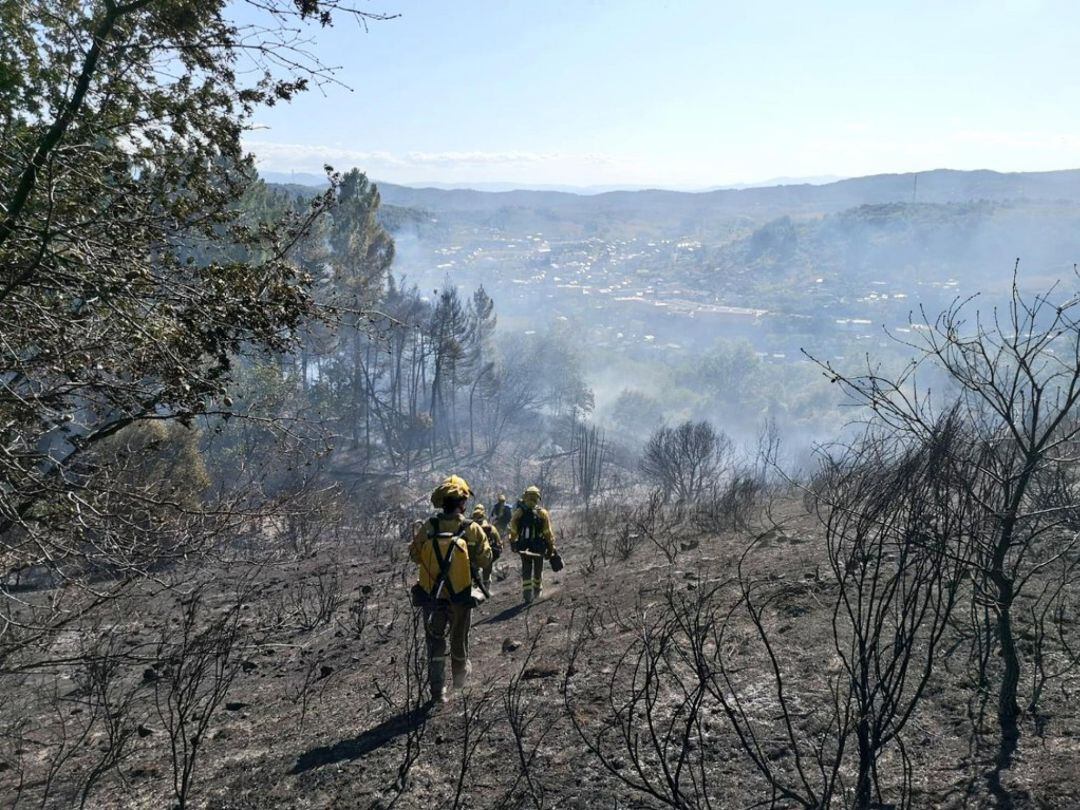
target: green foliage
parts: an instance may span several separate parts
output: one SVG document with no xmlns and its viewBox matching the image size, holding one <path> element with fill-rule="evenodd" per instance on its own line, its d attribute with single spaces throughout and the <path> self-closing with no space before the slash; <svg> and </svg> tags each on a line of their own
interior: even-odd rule
<svg viewBox="0 0 1080 810">
<path fill-rule="evenodd" d="M 355 168 L 340 177 L 340 186 L 328 235 L 338 292 L 337 302 L 356 315 L 359 308 L 376 298 L 386 281 L 386 275 L 394 258 L 394 242 L 378 219 L 380 197 L 377 187 L 362 173 Z"/>
<path fill-rule="evenodd" d="M 712 350 L 702 356 L 692 367 L 691 374 L 698 387 L 704 389 L 713 400 L 720 404 L 730 406 L 739 404 L 743 407 L 753 408 L 758 406 L 763 397 L 761 363 L 750 343 L 744 340 L 733 342 L 718 342 Z"/>
<path fill-rule="evenodd" d="M 136 546 L 141 527 L 115 518 L 127 508 L 118 497 L 159 468 L 135 466 L 118 448 L 137 445 L 163 421 L 174 419 L 186 428 L 204 414 L 226 408 L 234 374 L 246 355 L 259 357 L 291 350 L 301 329 L 318 311 L 313 291 L 314 243 L 303 240 L 334 201 L 334 188 L 304 203 L 258 183 L 239 139 L 257 106 L 287 100 L 324 69 L 300 54 L 287 70 L 279 57 L 304 22 L 326 23 L 338 3 L 275 1 L 248 5 L 249 26 L 236 25 L 236 7 L 222 0 L 119 3 L 35 0 L 0 5 L 0 134 L 5 145 L 0 160 L 0 398 L 0 481 L 0 543 L 23 548 L 26 533 L 54 564 L 87 548 L 64 538 L 91 530 L 106 539 L 94 548 L 103 561 Z M 195 497 L 193 483 L 180 500 Z"/>
<path fill-rule="evenodd" d="M 554 416 L 568 416 L 572 419 L 581 419 L 591 413 L 595 405 L 594 395 L 585 378 L 582 348 L 574 332 L 569 326 L 555 324 L 543 336 L 531 336 L 521 351 L 522 356 L 514 361 L 524 363 L 531 370 L 538 385 L 542 387 L 547 401 Z"/>
<path fill-rule="evenodd" d="M 661 403 L 655 398 L 635 389 L 625 389 L 620 394 L 610 409 L 609 416 L 617 429 L 621 438 L 632 443 L 642 443 L 663 420 L 664 415 Z"/>
<path fill-rule="evenodd" d="M 107 472 L 111 486 L 139 494 L 141 503 L 174 504 L 187 510 L 199 507 L 201 496 L 210 484 L 210 476 L 200 446 L 200 431 L 175 422 L 145 421 L 127 426 L 96 445 L 92 454 L 95 468 Z"/>
</svg>

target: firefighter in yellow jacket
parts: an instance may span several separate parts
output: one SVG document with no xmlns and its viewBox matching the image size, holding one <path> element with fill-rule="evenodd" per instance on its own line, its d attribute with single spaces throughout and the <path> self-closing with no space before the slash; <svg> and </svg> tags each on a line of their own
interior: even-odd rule
<svg viewBox="0 0 1080 810">
<path fill-rule="evenodd" d="M 506 494 L 499 494 L 496 504 L 492 511 L 491 521 L 502 536 L 507 534 L 512 517 L 513 510 L 507 502 Z"/>
<path fill-rule="evenodd" d="M 414 591 L 414 601 L 423 609 L 429 662 L 429 679 L 433 701 L 446 701 L 445 664 L 448 639 L 454 688 L 465 687 L 469 670 L 468 641 L 471 620 L 473 567 L 480 569 L 490 566 L 492 552 L 486 535 L 479 525 L 465 518 L 464 513 L 471 491 L 467 483 L 459 476 L 451 476 L 433 491 L 430 501 L 440 511 L 418 526 L 409 548 L 410 559 L 418 564 L 419 581 Z"/>
<path fill-rule="evenodd" d="M 557 552 L 549 513 L 540 506 L 541 492 L 537 486 L 529 486 L 522 495 L 514 510 L 510 525 L 510 547 L 521 556 L 523 597 L 525 604 L 541 597 L 543 584 L 542 580 L 544 559 L 552 560 L 553 570 L 562 570 L 562 561 Z"/>
<path fill-rule="evenodd" d="M 502 552 L 502 543 L 499 531 L 487 518 L 485 507 L 481 504 L 477 504 L 472 511 L 471 518 L 473 522 L 480 526 L 488 540 L 491 550 L 491 563 L 480 569 L 485 587 L 490 585 L 491 578 L 494 562 L 498 560 Z M 469 555 L 472 556 L 472 548 Z"/>
</svg>

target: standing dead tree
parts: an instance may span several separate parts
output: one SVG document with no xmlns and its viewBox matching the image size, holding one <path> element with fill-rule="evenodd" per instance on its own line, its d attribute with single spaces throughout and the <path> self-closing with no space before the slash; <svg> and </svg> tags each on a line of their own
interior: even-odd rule
<svg viewBox="0 0 1080 810">
<path fill-rule="evenodd" d="M 751 806 L 826 808 L 842 788 L 842 763 L 854 716 L 842 678 L 832 678 L 821 694 L 793 696 L 788 674 L 765 626 L 782 589 L 762 598 L 761 585 L 744 576 L 741 581 L 722 581 L 687 592 L 668 587 L 660 604 L 639 612 L 637 637 L 597 688 L 604 707 L 601 717 L 583 710 L 578 695 L 588 686 L 577 681 L 578 661 L 589 645 L 589 632 L 581 632 L 572 645 L 564 688 L 566 715 L 591 757 L 621 785 L 648 801 L 679 810 L 726 807 L 759 790 L 762 799 Z M 733 746 L 749 761 L 757 778 L 733 778 L 728 753 Z M 745 609 L 753 628 L 748 634 L 736 629 L 731 618 Z M 752 649 L 754 635 L 762 642 Z"/>
<path fill-rule="evenodd" d="M 494 698 L 494 689 L 489 689 L 482 692 L 465 692 L 462 698 L 460 749 L 457 772 L 455 777 L 453 800 L 450 809 L 457 810 L 466 805 L 465 789 L 468 781 L 473 760 L 480 746 L 494 725 L 497 717 L 491 711 Z"/>
<path fill-rule="evenodd" d="M 573 726 L 596 761 L 626 787 L 666 806 L 678 808 L 716 807 L 731 800 L 718 754 L 733 744 L 758 778 L 742 783 L 746 790 L 760 790 L 761 803 L 773 807 L 825 808 L 842 799 L 861 810 L 880 805 L 911 806 L 912 770 L 903 734 L 924 698 L 955 608 L 966 590 L 971 563 L 970 528 L 977 523 L 979 506 L 964 487 L 970 470 L 955 463 L 967 438 L 954 412 L 942 419 L 928 441 L 896 440 L 872 431 L 834 456 L 824 456 L 816 493 L 816 508 L 824 527 L 833 583 L 795 583 L 756 576 L 758 540 L 740 558 L 737 579 L 684 591 L 668 586 L 661 604 L 641 609 L 636 641 L 627 648 L 601 690 L 607 709 L 598 723 L 582 721 L 568 676 L 566 707 Z M 818 591 L 831 593 L 831 650 L 806 651 L 785 642 L 777 623 L 798 599 L 821 601 Z M 809 660 L 832 660 L 821 678 L 805 678 Z M 571 672 L 589 639 L 582 633 L 570 659 Z M 729 736 L 717 729 L 716 718 L 725 718 Z"/>
<path fill-rule="evenodd" d="M 891 747 L 900 759 L 898 794 L 899 805 L 906 806 L 911 794 L 911 766 L 901 733 L 919 705 L 933 672 L 940 646 L 969 573 L 971 557 L 968 531 L 978 506 L 966 493 L 965 481 L 971 470 L 954 462 L 964 456 L 964 438 L 954 411 L 943 418 L 925 443 L 896 442 L 871 431 L 837 457 L 823 459 L 825 483 L 818 496 L 817 511 L 824 527 L 829 561 L 838 588 L 832 616 L 833 639 L 849 683 L 849 698 L 854 709 L 857 767 L 853 806 L 863 810 L 883 801 L 885 790 L 878 765 Z"/>
<path fill-rule="evenodd" d="M 764 783 L 768 807 L 800 807 L 812 810 L 828 807 L 843 789 L 843 764 L 854 722 L 850 688 L 844 677 L 829 672 L 816 691 L 797 690 L 792 686 L 799 681 L 768 630 L 780 599 L 796 594 L 792 585 L 775 586 L 749 577 L 744 566 L 753 544 L 739 562 L 737 582 L 738 596 L 731 608 L 720 608 L 717 589 L 707 590 L 696 598 L 670 602 L 673 610 L 692 631 L 687 637 L 695 641 L 692 653 L 711 697 L 721 708 L 737 738 L 737 744 Z M 736 628 L 735 617 L 744 611 L 753 631 L 744 634 Z M 747 667 L 756 638 L 757 667 Z M 769 701 L 765 710 L 761 708 L 767 694 Z M 736 651 L 747 650 L 742 657 Z"/>
<path fill-rule="evenodd" d="M 725 806 L 724 780 L 717 777 L 711 766 L 720 752 L 719 742 L 709 729 L 709 690 L 699 662 L 694 660 L 695 643 L 684 633 L 688 626 L 679 610 L 669 610 L 653 618 L 644 614 L 636 630 L 637 637 L 619 659 L 600 688 L 606 716 L 590 724 L 574 699 L 580 689 L 571 677 L 582 669 L 577 665 L 590 640 L 589 632 L 581 632 L 571 646 L 563 689 L 566 716 L 592 758 L 618 782 L 636 794 L 667 807 L 692 810 Z M 680 599 L 668 591 L 669 607 Z"/>
<path fill-rule="evenodd" d="M 972 538 L 976 579 L 974 616 L 985 616 L 980 681 L 987 682 L 995 651 L 1000 657 L 1000 673 L 995 675 L 1000 745 L 988 785 L 1002 807 L 1012 803 L 1000 775 L 1009 768 L 1020 740 L 1020 691 L 1024 662 L 1016 625 L 1026 618 L 1016 607 L 1025 592 L 1039 588 L 1039 580 L 1052 562 L 1075 554 L 1077 537 L 1067 530 L 1080 498 L 1072 489 L 1065 489 L 1051 504 L 1039 497 L 1039 482 L 1075 465 L 1080 429 L 1080 298 L 1056 290 L 1032 296 L 1021 293 L 1016 277 L 1007 304 L 987 315 L 976 311 L 970 319 L 971 299 L 959 300 L 932 321 L 924 312 L 913 341 L 903 343 L 917 355 L 899 374 L 886 375 L 871 367 L 859 377 L 842 374 L 823 361 L 825 372 L 857 400 L 871 407 L 882 423 L 901 435 L 924 441 L 932 436 L 942 413 L 954 411 L 972 437 L 965 453 L 977 455 L 978 463 L 966 484 L 969 494 L 981 507 L 981 518 Z M 955 403 L 933 399 L 920 372 L 929 365 L 955 393 Z"/>
<path fill-rule="evenodd" d="M 663 426 L 652 435 L 646 444 L 640 467 L 643 474 L 669 497 L 674 496 L 679 503 L 692 501 L 717 482 L 730 457 L 733 448 L 730 438 L 707 422 L 685 422 L 675 427 Z"/>
<path fill-rule="evenodd" d="M 297 726 L 299 730 L 303 730 L 310 704 L 318 691 L 320 696 L 324 693 L 329 682 L 329 677 L 333 668 L 327 665 L 321 655 L 304 655 L 309 651 L 301 650 L 301 671 L 303 675 L 286 688 L 286 696 L 294 706 L 298 708 Z"/>
<path fill-rule="evenodd" d="M 340 576 L 335 568 L 328 566 L 315 571 L 312 577 L 299 580 L 291 585 L 287 595 L 290 611 L 298 627 L 306 633 L 332 622 L 343 601 Z"/>
<path fill-rule="evenodd" d="M 616 540 L 616 548 L 621 551 L 625 548 L 628 556 L 635 548 L 639 539 L 643 537 L 661 552 L 669 565 L 674 565 L 681 548 L 681 542 L 684 536 L 682 526 L 684 511 L 678 506 L 667 508 L 667 493 L 661 490 L 656 490 L 631 511 Z"/>
<path fill-rule="evenodd" d="M 529 696 L 532 691 L 524 676 L 531 664 L 543 631 L 542 628 L 532 634 L 528 649 L 517 672 L 509 678 L 503 697 L 503 705 L 512 736 L 517 757 L 518 773 L 499 803 L 498 807 L 518 807 L 526 797 L 534 810 L 544 810 L 547 790 L 536 763 L 542 745 L 558 725 L 551 720 L 547 705 L 540 704 L 535 695 L 531 706 Z"/>
<path fill-rule="evenodd" d="M 196 590 L 184 602 L 178 628 L 165 628 L 158 647 L 158 665 L 154 679 L 154 698 L 156 710 L 168 737 L 173 769 L 173 790 L 179 810 L 188 807 L 198 757 L 214 714 L 225 698 L 241 668 L 242 659 L 239 653 L 241 603 L 236 603 L 215 619 L 207 619 L 201 590 Z"/>
<path fill-rule="evenodd" d="M 615 523 L 612 519 L 611 513 L 615 511 L 604 504 L 601 508 L 585 514 L 582 519 L 581 532 L 588 541 L 589 551 L 589 556 L 584 568 L 587 574 L 591 574 L 600 566 L 607 567 L 611 550 L 611 535 L 615 528 Z"/>
<path fill-rule="evenodd" d="M 382 683 L 375 682 L 376 694 L 390 712 L 406 720 L 403 748 L 392 788 L 393 794 L 385 806 L 392 809 L 405 794 L 409 786 L 409 774 L 421 755 L 424 736 L 427 729 L 427 716 L 431 706 L 428 696 L 427 667 L 425 648 L 425 631 L 421 612 L 412 609 L 409 614 L 410 621 L 407 634 L 402 638 L 396 662 L 399 668 L 400 677 L 397 682 L 403 691 L 400 697 L 393 691 L 387 691 Z"/>
<path fill-rule="evenodd" d="M 61 693 L 58 682 L 54 682 L 48 701 L 51 717 L 39 724 L 41 738 L 35 741 L 45 753 L 46 763 L 40 787 L 40 806 L 44 807 L 60 798 L 56 790 L 57 784 L 66 768 L 84 751 L 99 719 L 94 711 L 76 713 L 72 711 L 72 700 Z"/>
<path fill-rule="evenodd" d="M 780 465 L 780 437 L 775 423 L 767 419 L 759 435 L 756 452 L 752 457 L 729 462 L 727 475 L 712 482 L 694 505 L 690 516 L 694 527 L 703 533 L 713 534 L 726 529 L 737 531 L 750 530 L 761 518 L 768 517 L 773 499 L 783 482 L 791 483 L 786 474 L 777 475 Z"/>
<path fill-rule="evenodd" d="M 593 500 L 597 494 L 601 492 L 603 484 L 607 449 L 604 434 L 598 427 L 582 423 L 577 425 L 574 432 L 572 449 L 574 453 L 572 468 L 574 486 L 585 505 L 586 511 L 589 511 Z"/>
<path fill-rule="evenodd" d="M 86 657 L 85 669 L 82 674 L 80 687 L 98 720 L 98 725 L 102 740 L 98 748 L 97 758 L 83 778 L 79 801 L 80 808 L 86 807 L 94 791 L 105 776 L 116 771 L 132 755 L 135 746 L 137 723 L 135 712 L 138 684 L 124 681 L 124 656 L 119 653 L 119 641 L 112 636 L 98 641 L 97 648 Z"/>
</svg>

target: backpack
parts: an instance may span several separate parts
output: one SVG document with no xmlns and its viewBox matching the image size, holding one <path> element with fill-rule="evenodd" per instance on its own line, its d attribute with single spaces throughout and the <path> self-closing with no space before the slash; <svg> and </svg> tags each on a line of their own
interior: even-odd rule
<svg viewBox="0 0 1080 810">
<path fill-rule="evenodd" d="M 502 551 L 502 543 L 495 526 L 490 523 L 484 522 L 481 526 L 485 533 L 491 546 L 493 562 L 500 558 Z"/>
<path fill-rule="evenodd" d="M 445 589 L 449 594 L 449 601 L 473 608 L 483 602 L 487 595 L 474 586 L 455 592 L 450 584 L 449 578 L 452 558 L 454 553 L 459 547 L 456 541 L 461 539 L 473 522 L 464 518 L 455 532 L 439 532 L 440 516 L 434 516 L 428 520 L 427 537 L 431 541 L 435 560 L 439 567 L 439 574 L 432 586 L 432 590 L 428 592 L 417 582 L 413 587 L 411 593 L 412 604 L 416 607 L 431 609 L 438 605 L 440 595 Z M 450 538 L 447 554 L 444 558 L 439 547 L 439 540 Z"/>
<path fill-rule="evenodd" d="M 517 543 L 520 550 L 543 554 L 547 552 L 547 544 L 541 532 L 541 523 L 539 517 L 534 510 L 522 502 L 518 502 L 518 507 L 522 512 L 518 525 Z"/>
</svg>

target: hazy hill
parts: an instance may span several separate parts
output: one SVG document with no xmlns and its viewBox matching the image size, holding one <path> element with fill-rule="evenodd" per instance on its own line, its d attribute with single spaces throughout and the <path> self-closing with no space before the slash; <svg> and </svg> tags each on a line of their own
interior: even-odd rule
<svg viewBox="0 0 1080 810">
<path fill-rule="evenodd" d="M 469 189 L 416 188 L 380 182 L 383 203 L 425 211 L 443 219 L 445 226 L 492 227 L 508 232 L 540 232 L 554 238 L 596 236 L 617 238 L 630 236 L 695 237 L 711 242 L 724 241 L 744 230 L 784 215 L 799 216 L 834 213 L 859 206 L 917 202 L 941 204 L 980 201 L 1002 202 L 1019 200 L 1080 202 L 1080 170 L 1028 173 L 938 170 L 921 173 L 877 175 L 821 184 L 803 184 L 693 192 L 662 190 L 614 191 L 592 195 L 542 190 L 488 191 Z"/>
<path fill-rule="evenodd" d="M 863 205 L 818 218 L 795 220 L 788 216 L 775 219 L 748 235 L 709 251 L 702 262 L 708 277 L 719 289 L 741 284 L 745 290 L 765 284 L 842 280 L 847 285 L 882 281 L 908 290 L 913 283 L 943 283 L 953 278 L 967 289 L 987 289 L 1008 283 L 1011 264 L 1019 257 L 1024 276 L 1029 283 L 1045 276 L 1061 277 L 1080 259 L 1080 205 L 1070 202 L 1053 203 L 1028 201 L 914 204 L 898 203 Z"/>
<path fill-rule="evenodd" d="M 941 169 L 922 173 L 875 175 L 816 185 L 809 183 L 752 188 L 691 192 L 660 190 L 620 191 L 583 195 L 557 191 L 521 190 L 498 192 L 463 189 L 420 188 L 380 183 L 383 198 L 390 203 L 439 210 L 488 211 L 507 206 L 521 206 L 559 210 L 605 210 L 644 211 L 661 204 L 676 206 L 684 210 L 719 210 L 732 212 L 774 207 L 819 210 L 837 210 L 863 204 L 896 202 L 957 202 L 976 200 L 1041 199 L 1045 200 L 1080 199 L 1080 170 L 1028 173 L 1002 173 L 990 171 L 960 171 Z"/>
<path fill-rule="evenodd" d="M 937 170 L 926 173 L 879 175 L 814 185 L 810 183 L 692 193 L 666 190 L 620 191 L 586 195 L 544 190 L 488 191 L 469 189 L 416 188 L 380 183 L 384 224 L 405 241 L 407 234 L 420 237 L 409 242 L 413 264 L 403 268 L 415 275 L 426 267 L 444 266 L 434 251 L 480 239 L 516 239 L 539 233 L 547 240 L 577 243 L 586 238 L 698 240 L 704 249 L 651 260 L 670 279 L 681 276 L 727 301 L 762 306 L 818 306 L 818 277 L 831 282 L 832 295 L 849 297 L 873 282 L 885 282 L 910 294 L 956 280 L 967 291 L 1007 285 L 1012 264 L 1019 257 L 1028 284 L 1067 273 L 1080 258 L 1080 170 L 1031 173 Z M 501 256 L 500 273 L 512 278 L 525 274 L 529 258 Z M 481 281 L 497 291 L 498 281 L 486 265 Z M 459 260 L 454 272 L 465 269 Z"/>
<path fill-rule="evenodd" d="M 797 217 L 834 213 L 861 206 L 916 202 L 937 204 L 1011 201 L 1080 202 L 1080 170 L 1027 173 L 1002 173 L 991 171 L 960 171 L 940 169 L 921 173 L 875 175 L 822 184 L 809 183 L 693 192 L 654 189 L 584 194 L 547 190 L 490 191 L 473 189 L 419 188 L 379 182 L 383 204 L 422 211 L 441 219 L 443 227 L 489 227 L 510 233 L 540 232 L 555 238 L 655 236 L 673 238 L 694 237 L 711 242 L 722 242 L 785 214 Z M 317 175 L 267 173 L 268 182 L 291 179 L 290 188 L 321 183 Z"/>
</svg>

